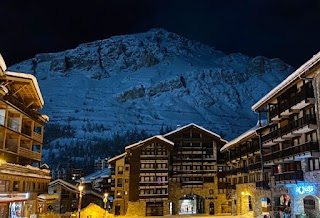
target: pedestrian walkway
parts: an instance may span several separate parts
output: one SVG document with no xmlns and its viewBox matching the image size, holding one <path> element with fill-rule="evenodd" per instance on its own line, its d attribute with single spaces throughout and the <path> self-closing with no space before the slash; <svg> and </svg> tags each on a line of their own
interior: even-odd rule
<svg viewBox="0 0 320 218">
<path fill-rule="evenodd" d="M 217 218 L 253 218 L 253 212 L 249 212 L 249 213 L 242 215 L 229 215 L 231 214 L 225 215 L 211 215 L 195 214 L 181 215 L 177 215 L 159 216 L 153 216 L 149 218 L 152 218 L 170 218 L 168 217 L 173 218 L 193 218 L 191 217 L 198 218 L 210 218 L 208 217 Z M 139 217 L 134 217 L 137 218 Z"/>
</svg>

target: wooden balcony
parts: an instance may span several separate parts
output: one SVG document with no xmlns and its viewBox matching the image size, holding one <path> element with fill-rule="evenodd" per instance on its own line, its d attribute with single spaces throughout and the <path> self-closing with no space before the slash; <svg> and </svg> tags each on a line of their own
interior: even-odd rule
<svg viewBox="0 0 320 218">
<path fill-rule="evenodd" d="M 17 109 L 19 109 L 25 113 L 38 120 L 42 122 L 40 116 L 41 118 L 41 114 L 40 114 L 33 110 L 26 107 L 25 104 L 17 99 L 10 95 L 5 95 L 4 98 L 6 100 L 13 104 Z"/>
<path fill-rule="evenodd" d="M 248 171 L 252 172 L 261 171 L 262 169 L 262 163 L 260 162 L 256 162 L 256 163 L 248 165 Z"/>
<path fill-rule="evenodd" d="M 203 181 L 182 181 L 182 183 L 181 181 L 182 185 L 203 185 Z"/>
<path fill-rule="evenodd" d="M 5 170 L 8 172 L 14 172 L 14 174 L 23 176 L 28 177 L 41 178 L 50 180 L 51 179 L 50 175 L 50 171 L 45 169 L 41 169 L 37 167 L 29 166 L 23 166 L 18 164 L 8 163 L 3 163 L 5 164 L 0 165 L 0 170 Z"/>
<path fill-rule="evenodd" d="M 276 184 L 277 183 L 297 183 L 297 181 L 303 181 L 303 171 L 296 171 L 292 172 L 283 172 L 282 174 L 278 174 L 274 175 Z"/>
<path fill-rule="evenodd" d="M 237 174 L 248 174 L 249 173 L 248 168 L 238 168 L 237 170 Z"/>
<path fill-rule="evenodd" d="M 33 134 L 33 138 L 34 140 L 39 142 L 42 143 L 43 143 L 43 136 L 40 134 L 34 132 Z"/>
<path fill-rule="evenodd" d="M 314 94 L 312 86 L 310 82 L 309 84 L 305 85 L 300 92 L 296 93 L 292 96 L 289 97 L 291 98 L 287 98 L 288 100 L 283 102 L 279 104 L 274 105 L 270 108 L 269 112 L 269 116 L 273 121 L 282 119 L 281 118 L 281 116 L 286 116 L 294 112 L 294 111 L 298 111 L 310 104 L 314 104 Z"/>
<path fill-rule="evenodd" d="M 153 193 L 151 194 L 139 194 L 139 196 L 140 200 L 151 199 L 158 198 L 167 199 L 168 197 L 168 193 L 164 194 L 161 194 Z"/>
<path fill-rule="evenodd" d="M 269 165 L 275 164 L 281 160 L 280 162 L 284 162 L 287 160 L 292 161 L 290 160 L 297 159 L 307 158 L 314 157 L 320 157 L 319 144 L 318 142 L 314 142 L 310 141 L 302 144 L 284 149 L 280 151 L 274 152 L 264 156 L 263 158 L 264 164 Z"/>
<path fill-rule="evenodd" d="M 31 159 L 39 161 L 41 161 L 41 153 L 35 152 L 25 148 L 21 147 L 19 149 L 19 156 L 25 157 Z"/>
<path fill-rule="evenodd" d="M 261 138 L 263 144 L 271 140 L 274 141 L 281 142 L 279 141 L 284 141 L 283 136 L 285 136 L 290 133 L 297 134 L 306 133 L 316 129 L 316 119 L 315 115 L 307 115 L 305 116 L 300 118 L 296 120 L 291 122 L 287 125 L 283 127 L 273 131 L 265 135 Z"/>
<path fill-rule="evenodd" d="M 259 144 L 255 144 L 247 147 L 242 147 L 240 151 L 238 150 L 240 149 L 234 150 L 232 150 L 230 156 L 230 161 L 232 162 L 236 162 L 242 159 L 245 159 L 249 157 L 247 156 L 253 156 L 255 154 L 259 154 L 260 152 L 260 148 Z"/>
</svg>

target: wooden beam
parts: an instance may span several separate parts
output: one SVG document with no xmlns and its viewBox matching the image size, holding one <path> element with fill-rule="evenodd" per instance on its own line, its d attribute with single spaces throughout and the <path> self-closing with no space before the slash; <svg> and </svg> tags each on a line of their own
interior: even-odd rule
<svg viewBox="0 0 320 218">
<path fill-rule="evenodd" d="M 21 87 L 12 94 L 14 95 L 18 93 L 18 92 L 22 90 L 25 86 L 26 86 L 28 85 L 24 85 Z"/>
<path fill-rule="evenodd" d="M 28 108 L 33 104 L 34 104 L 34 101 L 32 101 L 25 107 Z"/>
</svg>

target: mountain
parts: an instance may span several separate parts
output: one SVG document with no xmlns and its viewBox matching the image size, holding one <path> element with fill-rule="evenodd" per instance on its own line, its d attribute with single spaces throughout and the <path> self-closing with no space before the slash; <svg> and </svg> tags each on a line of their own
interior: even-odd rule
<svg viewBox="0 0 320 218">
<path fill-rule="evenodd" d="M 221 135 L 227 140 L 231 140 L 256 124 L 257 116 L 251 110 L 251 106 L 292 72 L 293 68 L 279 59 L 270 59 L 260 56 L 252 58 L 239 53 L 227 54 L 201 43 L 189 40 L 178 35 L 161 29 L 153 29 L 147 32 L 129 35 L 117 36 L 102 40 L 82 44 L 73 49 L 55 53 L 38 54 L 33 58 L 9 67 L 11 71 L 30 73 L 36 76 L 45 101 L 45 106 L 41 112 L 50 116 L 49 127 L 59 126 L 61 134 L 56 135 L 52 132 L 46 132 L 49 136 L 45 149 L 54 148 L 58 144 L 62 146 L 77 142 L 85 146 L 89 143 L 94 143 L 102 139 L 112 137 L 116 133 L 120 133 L 130 130 L 145 130 L 150 134 L 158 134 L 161 129 L 171 129 L 191 123 L 195 123 Z M 71 134 L 62 134 L 67 132 Z"/>
</svg>

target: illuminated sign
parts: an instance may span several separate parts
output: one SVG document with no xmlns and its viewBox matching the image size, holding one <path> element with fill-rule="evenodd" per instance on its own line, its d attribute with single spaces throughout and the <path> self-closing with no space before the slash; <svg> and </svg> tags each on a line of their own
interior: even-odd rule
<svg viewBox="0 0 320 218">
<path fill-rule="evenodd" d="M 310 185 L 308 186 L 300 186 L 296 187 L 296 192 L 299 194 L 309 194 L 314 192 L 315 191 L 315 187 L 314 186 L 310 186 Z"/>
</svg>

